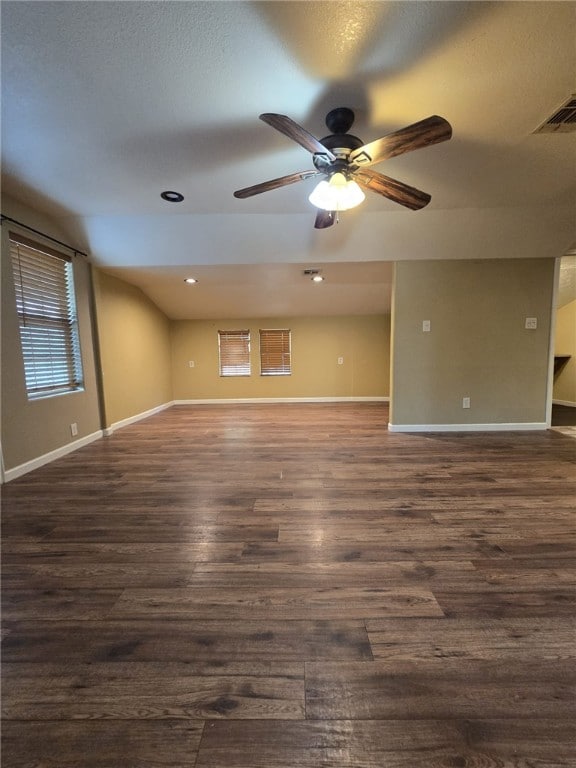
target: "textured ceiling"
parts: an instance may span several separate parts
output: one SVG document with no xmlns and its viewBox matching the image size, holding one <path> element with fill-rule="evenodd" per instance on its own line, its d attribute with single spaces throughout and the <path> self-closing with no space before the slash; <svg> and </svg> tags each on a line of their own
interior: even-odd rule
<svg viewBox="0 0 576 768">
<path fill-rule="evenodd" d="M 170 317 L 252 315 L 387 311 L 389 304 L 388 270 L 365 282 L 360 263 L 432 258 L 560 257 L 576 239 L 576 134 L 532 136 L 532 131 L 576 89 L 576 3 L 568 2 L 258 2 L 8 2 L 2 2 L 2 152 L 3 194 L 51 214 L 67 237 L 92 254 L 93 262 L 141 286 Z M 287 114 L 319 138 L 325 135 L 324 115 L 335 106 L 350 106 L 357 115 L 352 131 L 366 142 L 435 113 L 453 125 L 453 140 L 389 160 L 375 168 L 430 193 L 430 206 L 414 213 L 374 194 L 329 230 L 313 230 L 315 210 L 306 198 L 316 182 L 309 180 L 242 201 L 233 198 L 233 190 L 313 166 L 309 153 L 257 119 L 261 111 Z M 330 289 L 312 296 L 300 279 L 303 266 L 322 266 Z M 191 299 L 181 281 L 189 270 L 203 275 Z M 186 196 L 179 206 L 162 201 L 158 194 L 168 188 Z M 262 295 L 263 284 L 275 287 Z"/>
</svg>

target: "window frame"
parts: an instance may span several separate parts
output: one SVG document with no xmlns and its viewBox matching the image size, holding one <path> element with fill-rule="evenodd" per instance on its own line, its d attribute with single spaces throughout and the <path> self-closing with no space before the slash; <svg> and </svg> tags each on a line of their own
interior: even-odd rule
<svg viewBox="0 0 576 768">
<path fill-rule="evenodd" d="M 225 378 L 247 377 L 251 376 L 251 338 L 249 329 L 244 329 L 240 330 L 218 330 L 219 376 Z"/>
<path fill-rule="evenodd" d="M 64 254 L 38 242 L 11 231 L 9 235 L 9 248 L 23 364 L 24 381 L 28 400 L 32 401 L 77 392 L 84 390 L 84 377 L 72 259 Z"/>
<path fill-rule="evenodd" d="M 260 376 L 288 376 L 292 375 L 291 329 L 281 328 L 283 329 L 260 329 L 259 334 L 260 350 L 259 348 L 260 366 Z M 274 362 L 274 358 L 279 356 L 282 360 Z"/>
</svg>

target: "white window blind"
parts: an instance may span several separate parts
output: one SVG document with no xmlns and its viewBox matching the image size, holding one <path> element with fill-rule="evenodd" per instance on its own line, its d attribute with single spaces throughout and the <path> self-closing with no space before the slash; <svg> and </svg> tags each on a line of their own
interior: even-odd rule
<svg viewBox="0 0 576 768">
<path fill-rule="evenodd" d="M 71 261 L 63 255 L 42 250 L 42 247 L 10 233 L 10 251 L 13 270 L 27 393 L 30 399 L 82 389 L 82 369 Z"/>
<path fill-rule="evenodd" d="M 236 330 L 232 331 L 218 331 L 220 376 L 249 376 L 251 372 L 250 359 L 250 334 L 249 330 Z"/>
<path fill-rule="evenodd" d="M 273 376 L 280 375 L 291 375 L 291 337 L 290 330 L 284 329 L 260 329 L 260 353 L 261 375 Z"/>
</svg>

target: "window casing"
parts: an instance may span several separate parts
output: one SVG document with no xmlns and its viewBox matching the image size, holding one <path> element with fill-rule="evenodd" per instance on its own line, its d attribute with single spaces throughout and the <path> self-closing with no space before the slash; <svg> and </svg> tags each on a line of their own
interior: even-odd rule
<svg viewBox="0 0 576 768">
<path fill-rule="evenodd" d="M 10 252 L 13 272 L 27 395 L 30 400 L 80 390 L 84 387 L 72 266 L 71 260 L 65 256 L 10 233 Z"/>
<path fill-rule="evenodd" d="M 274 376 L 291 375 L 291 333 L 289 329 L 260 329 L 260 371 L 262 376 Z"/>
<path fill-rule="evenodd" d="M 232 330 L 230 331 L 218 331 L 219 355 L 219 368 L 220 376 L 225 377 L 250 376 L 251 372 L 250 355 L 250 330 Z"/>
</svg>

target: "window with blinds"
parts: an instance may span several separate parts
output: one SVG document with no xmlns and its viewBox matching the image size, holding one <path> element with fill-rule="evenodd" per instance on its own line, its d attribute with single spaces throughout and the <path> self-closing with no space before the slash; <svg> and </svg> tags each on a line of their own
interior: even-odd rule
<svg viewBox="0 0 576 768">
<path fill-rule="evenodd" d="M 291 375 L 291 337 L 290 330 L 284 329 L 260 329 L 260 355 L 261 375 L 266 376 L 287 375 Z"/>
<path fill-rule="evenodd" d="M 249 330 L 238 330 L 234 331 L 218 331 L 220 376 L 250 376 L 251 372 L 250 359 L 250 334 Z"/>
<path fill-rule="evenodd" d="M 66 257 L 10 233 L 10 252 L 13 270 L 27 393 L 29 400 L 83 389 L 83 377 L 72 269 L 72 262 Z"/>
</svg>

